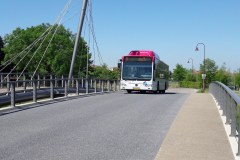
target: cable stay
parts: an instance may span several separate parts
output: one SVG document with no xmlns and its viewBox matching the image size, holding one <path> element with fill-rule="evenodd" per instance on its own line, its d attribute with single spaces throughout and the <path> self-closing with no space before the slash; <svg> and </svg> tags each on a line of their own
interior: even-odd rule
<svg viewBox="0 0 240 160">
<path fill-rule="evenodd" d="M 47 51 L 54 37 L 55 36 L 58 29 L 61 24 L 61 22 L 63 18 L 63 17 L 67 12 L 67 10 L 70 4 L 69 4 L 64 13 L 63 14 L 63 15 L 58 24 L 52 36 L 50 41 L 49 41 L 48 45 L 45 50 L 43 55 L 42 55 L 41 59 L 38 64 L 37 67 L 34 72 L 32 76 L 33 78 L 35 76 L 36 72 L 38 69 Z"/>
<path fill-rule="evenodd" d="M 4 66 L 0 71 L 1 71 L 7 67 L 9 65 L 16 59 L 19 57 L 23 57 L 18 62 L 11 70 L 6 76 L 4 79 L 5 80 L 14 70 L 26 56 L 32 49 L 36 44 L 42 40 L 41 44 L 40 45 L 36 51 L 34 53 L 30 60 L 25 67 L 21 73 L 17 78 L 17 80 L 21 77 L 23 73 L 26 69 L 33 58 L 36 54 L 38 50 L 39 50 L 46 39 L 46 38 L 51 32 L 54 27 L 54 26 L 58 26 L 56 27 L 57 29 L 60 25 L 64 15 L 66 15 L 67 12 L 70 5 L 72 1 L 73 0 L 69 0 L 60 14 L 57 18 L 53 25 L 46 29 L 46 31 L 41 35 L 31 44 L 27 47 L 21 52 L 17 54 L 11 59 L 5 62 L 2 66 L 4 65 Z M 51 42 L 53 38 L 56 33 L 56 29 L 53 35 L 53 36 L 50 41 Z M 48 46 L 48 48 L 50 44 L 49 42 Z M 35 72 L 36 74 L 36 70 L 37 70 L 36 68 Z M 43 58 L 42 56 L 41 61 Z M 40 65 L 39 63 L 38 67 Z M 26 52 L 25 54 L 23 53 Z M 45 51 L 46 53 L 46 50 Z"/>
<path fill-rule="evenodd" d="M 4 66 L 0 71 L 1 72 L 3 70 L 9 65 L 18 57 L 22 56 L 23 53 L 29 49 L 30 50 L 43 38 L 44 38 L 45 35 L 46 37 L 45 33 L 51 28 L 48 28 L 44 33 L 31 44 L 22 51 L 21 52 L 16 54 L 15 56 L 4 63 L 0 66 L 0 67 Z"/>
<path fill-rule="evenodd" d="M 54 23 L 50 26 L 37 38 L 28 46 L 20 52 L 15 55 L 3 64 L 0 67 L 4 66 L 1 68 L 0 72 L 2 71 L 8 66 L 18 59 L 19 59 L 17 63 L 6 76 L 4 79 L 5 80 L 27 56 L 27 55 L 32 54 L 30 58 L 18 77 L 17 76 L 17 80 L 19 80 L 21 76 L 22 76 L 29 66 L 33 59 L 37 54 L 41 48 L 42 48 L 44 43 L 48 43 L 40 59 L 37 63 L 37 65 L 33 73 L 32 78 L 35 76 L 53 40 L 61 24 L 66 23 L 66 22 L 71 20 L 72 18 L 76 16 L 76 13 L 69 18 L 64 20 L 63 19 L 69 12 L 70 7 L 71 9 L 72 0 L 68 0 L 68 1 L 56 19 Z M 77 52 L 77 48 L 76 45 L 80 43 L 79 42 L 80 37 L 82 28 L 84 25 L 84 34 L 83 38 L 87 37 L 86 36 L 86 28 L 88 28 L 88 36 L 87 40 L 88 38 L 87 60 L 86 77 L 88 77 L 88 65 L 90 50 L 92 51 L 93 55 L 93 59 L 94 67 L 96 64 L 96 54 L 97 54 L 100 65 L 104 64 L 99 48 L 96 38 L 96 36 L 94 28 L 92 12 L 92 2 L 87 0 L 83 0 L 83 8 L 80 19 L 82 24 L 79 23 L 79 26 L 78 31 L 75 42 L 72 60 L 72 62 L 69 75 L 69 79 L 71 79 L 72 69 L 75 57 L 74 56 L 74 52 Z M 39 45 L 35 51 L 31 52 L 36 45 Z M 83 42 L 81 47 L 80 45 L 80 50 L 84 49 L 84 44 Z M 50 40 L 46 42 L 47 38 L 51 35 Z M 80 74 L 80 68 L 81 64 L 79 64 L 79 76 Z M 86 17 L 86 21 L 84 24 L 84 17 Z M 83 55 L 81 51 L 80 51 L 81 55 L 79 56 L 82 57 Z M 84 9 L 84 4 L 85 6 L 85 11 L 83 11 Z M 92 49 L 90 49 L 91 44 L 92 45 Z"/>
</svg>

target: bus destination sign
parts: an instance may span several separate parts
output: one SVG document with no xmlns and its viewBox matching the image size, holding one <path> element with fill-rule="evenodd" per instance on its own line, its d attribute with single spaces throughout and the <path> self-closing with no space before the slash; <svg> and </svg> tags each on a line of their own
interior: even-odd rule
<svg viewBox="0 0 240 160">
<path fill-rule="evenodd" d="M 152 58 L 150 57 L 129 57 L 127 55 L 124 59 L 124 61 L 129 62 L 151 62 L 152 60 Z"/>
</svg>

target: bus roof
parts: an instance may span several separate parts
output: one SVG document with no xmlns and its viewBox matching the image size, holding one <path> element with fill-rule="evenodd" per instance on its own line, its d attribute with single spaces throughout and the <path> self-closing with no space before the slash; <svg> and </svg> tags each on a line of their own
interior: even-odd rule
<svg viewBox="0 0 240 160">
<path fill-rule="evenodd" d="M 160 59 L 158 55 L 154 52 L 149 50 L 133 50 L 135 51 L 131 51 L 128 55 L 129 56 L 141 56 L 154 57 L 158 59 Z"/>
</svg>

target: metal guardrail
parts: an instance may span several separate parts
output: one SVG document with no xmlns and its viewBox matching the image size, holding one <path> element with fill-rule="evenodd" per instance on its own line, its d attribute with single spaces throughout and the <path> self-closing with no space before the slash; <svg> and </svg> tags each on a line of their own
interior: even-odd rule
<svg viewBox="0 0 240 160">
<path fill-rule="evenodd" d="M 6 89 L 5 93 L 9 96 L 10 96 L 11 101 L 10 102 L 11 107 L 15 107 L 16 105 L 16 87 L 20 87 L 22 92 L 26 92 L 27 90 L 27 86 L 33 88 L 29 91 L 31 92 L 33 102 L 36 103 L 38 98 L 37 92 L 41 89 L 42 91 L 43 87 L 48 89 L 50 94 L 47 96 L 51 99 L 54 99 L 54 90 L 61 88 L 64 89 L 64 97 L 68 97 L 69 93 L 72 93 L 73 89 L 75 91 L 75 95 L 78 96 L 80 92 L 79 92 L 81 88 L 84 88 L 85 92 L 84 94 L 89 94 L 89 90 L 91 90 L 93 94 L 94 93 L 101 92 L 99 93 L 114 91 L 119 91 L 120 87 L 119 86 L 119 82 L 118 80 L 114 80 L 92 79 L 88 79 L 80 78 L 82 79 L 77 78 L 69 79 L 62 78 L 56 79 L 50 78 L 52 79 L 44 79 L 30 80 L 12 81 L 4 82 L 0 82 L 0 85 L 2 89 Z"/>
<path fill-rule="evenodd" d="M 231 127 L 231 131 L 229 136 L 235 137 L 238 138 L 238 151 L 237 155 L 240 156 L 240 97 L 234 93 L 231 89 L 222 83 L 220 82 L 212 82 L 209 87 L 209 92 L 213 95 L 217 102 L 223 112 L 223 116 L 226 116 L 226 121 L 225 123 L 230 125 Z"/>
</svg>

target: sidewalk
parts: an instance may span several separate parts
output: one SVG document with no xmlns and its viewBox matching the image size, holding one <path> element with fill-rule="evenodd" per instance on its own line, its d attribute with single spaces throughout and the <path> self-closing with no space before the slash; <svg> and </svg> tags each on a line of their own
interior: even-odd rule
<svg viewBox="0 0 240 160">
<path fill-rule="evenodd" d="M 210 94 L 192 93 L 188 98 L 179 112 L 162 144 L 160 149 L 155 159 L 156 160 L 234 160 L 234 156 L 224 127 L 216 105 L 213 99 Z"/>
</svg>

